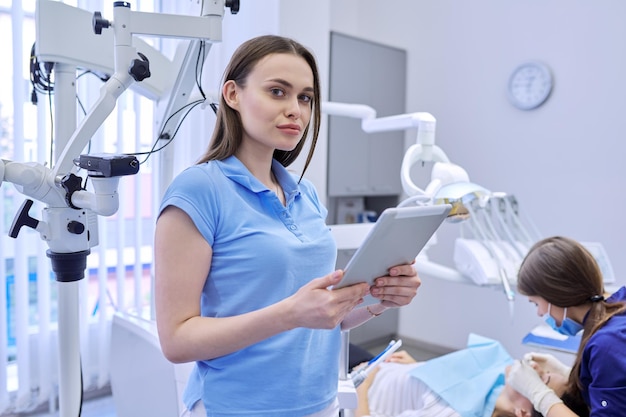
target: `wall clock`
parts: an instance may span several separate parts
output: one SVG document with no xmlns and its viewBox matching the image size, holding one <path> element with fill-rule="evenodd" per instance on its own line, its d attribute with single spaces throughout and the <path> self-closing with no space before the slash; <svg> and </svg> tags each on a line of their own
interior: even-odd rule
<svg viewBox="0 0 626 417">
<path fill-rule="evenodd" d="M 508 85 L 508 93 L 511 103 L 518 108 L 524 110 L 530 110 L 538 107 L 544 103 L 548 98 L 553 88 L 553 76 L 550 70 L 545 64 L 535 61 L 528 61 L 515 68 L 510 77 Z"/>
</svg>

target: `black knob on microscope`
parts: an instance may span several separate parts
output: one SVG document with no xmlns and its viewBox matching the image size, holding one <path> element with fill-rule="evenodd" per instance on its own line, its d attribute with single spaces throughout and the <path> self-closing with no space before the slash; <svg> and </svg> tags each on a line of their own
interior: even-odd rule
<svg viewBox="0 0 626 417">
<path fill-rule="evenodd" d="M 85 226 L 84 224 L 77 221 L 70 221 L 67 225 L 67 229 L 69 233 L 75 234 L 77 235 L 82 234 L 85 230 Z"/>
<path fill-rule="evenodd" d="M 240 8 L 240 1 L 238 0 L 226 0 L 225 2 L 225 6 L 230 8 L 231 12 L 231 14 L 237 14 Z"/>
<path fill-rule="evenodd" d="M 74 205 L 71 200 L 74 192 L 85 189 L 82 186 L 82 178 L 72 173 L 64 176 L 61 182 L 61 187 L 66 191 L 65 198 L 66 202 L 68 206 L 74 209 L 81 209 Z"/>
<path fill-rule="evenodd" d="M 97 11 L 93 14 L 92 20 L 92 24 L 94 32 L 94 33 L 99 35 L 102 33 L 102 29 L 105 28 L 109 28 L 110 26 L 110 21 L 106 19 L 103 18 L 101 12 Z"/>
<path fill-rule="evenodd" d="M 129 70 L 129 73 L 135 81 L 139 82 L 151 76 L 149 65 L 149 61 L 146 56 L 141 53 L 137 53 L 142 59 L 134 59 L 131 63 Z"/>
</svg>

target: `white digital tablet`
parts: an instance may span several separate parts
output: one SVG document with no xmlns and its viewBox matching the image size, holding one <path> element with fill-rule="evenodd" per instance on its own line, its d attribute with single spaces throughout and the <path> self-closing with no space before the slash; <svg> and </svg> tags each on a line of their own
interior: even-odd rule
<svg viewBox="0 0 626 417">
<path fill-rule="evenodd" d="M 334 288 L 340 288 L 358 283 L 366 282 L 373 286 L 375 278 L 388 275 L 389 268 L 398 265 L 412 263 L 448 215 L 451 206 L 447 204 L 440 205 L 406 207 L 398 208 L 388 208 L 381 213 L 374 226 L 368 233 L 344 269 L 344 275 L 342 279 Z"/>
</svg>

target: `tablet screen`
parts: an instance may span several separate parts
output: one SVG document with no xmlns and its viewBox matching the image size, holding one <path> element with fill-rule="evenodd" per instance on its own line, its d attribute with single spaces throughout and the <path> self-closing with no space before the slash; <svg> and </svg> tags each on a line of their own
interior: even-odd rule
<svg viewBox="0 0 626 417">
<path fill-rule="evenodd" d="M 412 263 L 445 219 L 451 209 L 451 205 L 444 205 L 422 206 L 395 208 L 389 208 L 383 211 L 378 219 L 344 269 L 344 278 L 333 288 L 340 288 L 362 282 L 367 282 L 372 286 L 376 277 L 388 275 L 388 269 L 396 265 Z"/>
</svg>

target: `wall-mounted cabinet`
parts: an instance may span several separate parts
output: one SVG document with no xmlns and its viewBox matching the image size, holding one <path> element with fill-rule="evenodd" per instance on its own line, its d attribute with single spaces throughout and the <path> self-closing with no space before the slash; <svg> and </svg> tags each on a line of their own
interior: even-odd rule
<svg viewBox="0 0 626 417">
<path fill-rule="evenodd" d="M 402 192 L 400 177 L 400 170 L 404 149 L 405 131 L 397 131 L 377 133 L 365 133 L 361 128 L 361 120 L 340 116 L 329 116 L 328 177 L 328 197 L 364 196 L 399 196 Z M 330 54 L 330 101 L 369 105 L 377 111 L 377 117 L 389 116 L 404 113 L 406 100 L 406 51 L 377 43 L 337 33 L 332 31 Z"/>
</svg>

